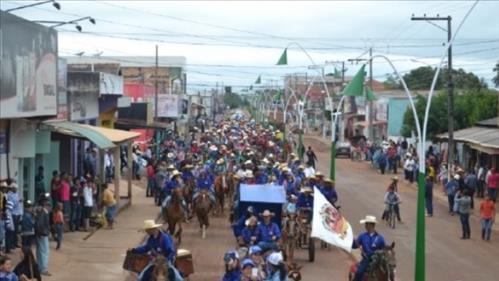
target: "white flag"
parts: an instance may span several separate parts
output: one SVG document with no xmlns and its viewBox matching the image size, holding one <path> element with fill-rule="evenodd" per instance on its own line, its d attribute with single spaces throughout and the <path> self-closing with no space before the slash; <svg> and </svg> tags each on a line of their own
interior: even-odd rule
<svg viewBox="0 0 499 281">
<path fill-rule="evenodd" d="M 349 252 L 352 250 L 353 237 L 353 233 L 351 225 L 348 222 L 335 207 L 330 204 L 320 191 L 320 190 L 314 187 L 314 209 L 312 223 L 312 231 L 311 236 L 322 240 L 337 247 L 341 248 Z"/>
</svg>

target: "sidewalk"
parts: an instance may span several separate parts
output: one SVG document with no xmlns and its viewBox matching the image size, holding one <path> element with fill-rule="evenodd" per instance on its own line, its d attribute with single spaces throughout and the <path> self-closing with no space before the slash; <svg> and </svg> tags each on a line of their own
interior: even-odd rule
<svg viewBox="0 0 499 281">
<path fill-rule="evenodd" d="M 87 239 L 83 239 L 90 234 L 85 232 L 70 232 L 64 233 L 61 250 L 55 251 L 55 242 L 50 241 L 50 253 L 49 270 L 53 276 L 49 277 L 43 276 L 43 280 L 62 280 L 83 281 L 92 280 L 108 281 L 125 280 L 129 277 L 130 273 L 122 269 L 122 265 L 125 257 L 125 253 L 128 248 L 135 247 L 143 241 L 144 233 L 138 231 L 142 226 L 144 220 L 149 219 L 155 219 L 158 213 L 158 209 L 153 203 L 153 199 L 145 197 L 145 190 L 137 185 L 142 183 L 134 182 L 132 189 L 132 205 L 120 212 L 116 218 L 116 223 L 113 230 L 99 229 Z M 14 260 L 13 264 L 17 264 L 18 258 L 17 254 L 10 255 Z M 122 186 L 126 186 L 126 182 L 122 181 Z"/>
<path fill-rule="evenodd" d="M 434 203 L 437 201 L 448 207 L 448 200 L 447 196 L 443 191 L 443 186 L 439 183 L 434 185 Z M 320 136 L 307 134 L 303 136 L 307 138 L 313 139 L 320 142 L 324 145 L 330 147 L 331 143 Z M 472 216 L 479 220 L 480 219 L 479 214 L 479 206 L 481 199 L 475 197 L 474 200 L 475 207 L 472 211 Z M 403 185 L 417 191 L 417 184 L 411 184 L 401 181 Z M 493 226 L 493 231 L 499 232 L 499 223 L 495 223 Z M 496 204 L 496 218 L 499 218 L 499 211 Z M 404 171 L 401 168 L 400 171 Z"/>
</svg>

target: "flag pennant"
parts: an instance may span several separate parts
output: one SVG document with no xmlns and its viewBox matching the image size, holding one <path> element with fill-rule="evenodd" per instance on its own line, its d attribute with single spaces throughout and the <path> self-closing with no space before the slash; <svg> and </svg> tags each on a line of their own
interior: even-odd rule
<svg viewBox="0 0 499 281">
<path fill-rule="evenodd" d="M 377 98 L 373 91 L 368 87 L 366 87 L 366 97 L 367 101 L 375 101 Z"/>
<path fill-rule="evenodd" d="M 261 75 L 259 75 L 256 80 L 254 84 L 261 84 Z"/>
<path fill-rule="evenodd" d="M 353 234 L 352 227 L 346 219 L 322 194 L 318 188 L 314 187 L 314 205 L 311 236 L 323 240 L 323 241 L 340 248 L 348 252 L 352 252 Z"/>
<path fill-rule="evenodd" d="M 365 66 L 364 64 L 355 75 L 348 85 L 343 90 L 342 94 L 346 96 L 363 96 L 364 94 L 364 90 L 365 70 Z"/>
<path fill-rule="evenodd" d="M 341 78 L 341 74 L 339 70 L 337 70 L 336 66 L 334 69 L 334 74 L 333 74 L 335 78 Z"/>
<path fill-rule="evenodd" d="M 277 63 L 277 65 L 287 65 L 287 48 L 286 48 L 281 55 Z"/>
</svg>

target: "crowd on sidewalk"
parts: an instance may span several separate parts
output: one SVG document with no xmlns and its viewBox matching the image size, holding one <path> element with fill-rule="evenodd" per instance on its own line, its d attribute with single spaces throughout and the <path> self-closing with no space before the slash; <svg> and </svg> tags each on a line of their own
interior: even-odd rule
<svg viewBox="0 0 499 281">
<path fill-rule="evenodd" d="M 40 275 L 50 276 L 48 269 L 50 253 L 50 237 L 55 243 L 55 249 L 59 250 L 62 246 L 64 231 L 91 231 L 91 219 L 100 211 L 98 207 L 102 204 L 107 208 L 105 214 L 108 226 L 112 227 L 117 204 L 114 194 L 107 184 L 101 184 L 96 176 L 95 163 L 90 160 L 94 154 L 94 150 L 88 149 L 84 164 L 85 177 L 74 177 L 70 174 L 65 172 L 53 171 L 50 181 L 46 180 L 44 176 L 44 167 L 40 166 L 35 177 L 35 202 L 23 200 L 18 192 L 17 183 L 11 179 L 1 180 L 0 185 L 0 257 L 1 265 L 0 273 L 11 276 L 4 280 L 16 280 L 22 276 L 15 270 L 10 274 L 10 256 L 16 248 L 21 248 L 21 263 L 16 268 L 20 266 L 29 269 L 29 274 L 23 273 L 26 277 L 41 280 Z M 31 252 L 32 246 L 36 246 L 36 260 Z"/>
</svg>

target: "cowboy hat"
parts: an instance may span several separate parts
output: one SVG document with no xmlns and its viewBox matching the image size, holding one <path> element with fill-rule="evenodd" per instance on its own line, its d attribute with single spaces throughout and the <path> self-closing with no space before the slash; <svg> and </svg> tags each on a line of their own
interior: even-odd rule
<svg viewBox="0 0 499 281">
<path fill-rule="evenodd" d="M 306 168 L 302 165 L 300 165 L 299 164 L 298 169 L 304 170 Z"/>
<path fill-rule="evenodd" d="M 283 262 L 283 257 L 281 252 L 274 252 L 267 257 L 267 261 L 271 264 L 276 266 Z"/>
<path fill-rule="evenodd" d="M 158 224 L 153 220 L 145 220 L 143 226 L 143 228 L 141 229 L 146 230 L 158 228 L 162 226 L 162 224 Z"/>
<path fill-rule="evenodd" d="M 268 164 L 270 163 L 268 159 L 267 158 L 263 158 L 262 161 L 263 163 Z"/>
<path fill-rule="evenodd" d="M 171 164 L 165 169 L 170 170 L 174 170 L 175 168 L 173 164 Z"/>
<path fill-rule="evenodd" d="M 317 171 L 314 176 L 317 177 L 324 177 L 324 175 L 319 171 Z"/>
<path fill-rule="evenodd" d="M 8 186 L 6 182 L 4 181 L 3 180 L 0 184 L 0 187 L 7 187 Z"/>
<path fill-rule="evenodd" d="M 394 181 L 398 181 L 399 177 L 398 179 L 398 176 L 393 176 L 391 179 Z"/>
<path fill-rule="evenodd" d="M 183 169 L 190 169 L 194 168 L 194 166 L 190 164 L 188 164 L 184 166 Z"/>
<path fill-rule="evenodd" d="M 174 158 L 174 154 L 171 152 L 170 151 L 167 155 L 167 158 Z"/>
<path fill-rule="evenodd" d="M 213 151 L 217 151 L 218 149 L 215 145 L 211 145 L 209 148 L 209 150 Z"/>
<path fill-rule="evenodd" d="M 456 174 L 455 174 L 453 178 L 456 180 L 459 180 L 460 179 L 460 175 Z"/>
<path fill-rule="evenodd" d="M 253 178 L 254 176 L 253 177 L 253 172 L 251 170 L 247 170 L 245 173 L 245 177 L 248 178 Z"/>
<path fill-rule="evenodd" d="M 378 222 L 375 216 L 370 215 L 366 215 L 366 217 L 364 219 L 360 220 L 360 224 L 370 223 L 374 223 L 374 224 L 378 223 Z"/>
<path fill-rule="evenodd" d="M 246 165 L 250 165 L 254 163 L 250 160 L 248 160 L 243 163 Z"/>
<path fill-rule="evenodd" d="M 171 174 L 170 179 L 178 175 L 182 175 L 181 174 L 178 170 L 174 170 L 172 173 L 172 176 Z"/>
<path fill-rule="evenodd" d="M 217 160 L 216 163 L 217 165 L 221 165 L 224 164 L 225 160 L 222 158 L 221 158 Z"/>
<path fill-rule="evenodd" d="M 326 183 L 329 183 L 334 184 L 334 181 L 332 179 L 328 178 L 327 179 L 326 178 L 324 182 Z"/>
<path fill-rule="evenodd" d="M 260 215 L 263 217 L 269 217 L 274 216 L 274 213 L 273 213 L 268 210 L 264 210 L 264 212 Z"/>
<path fill-rule="evenodd" d="M 308 193 L 306 192 L 310 193 L 313 192 L 312 188 L 308 187 L 309 186 L 305 186 L 301 188 L 301 192 L 304 193 Z"/>
</svg>

